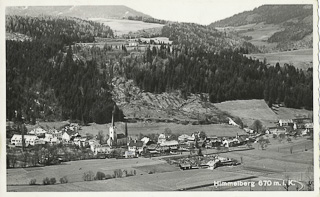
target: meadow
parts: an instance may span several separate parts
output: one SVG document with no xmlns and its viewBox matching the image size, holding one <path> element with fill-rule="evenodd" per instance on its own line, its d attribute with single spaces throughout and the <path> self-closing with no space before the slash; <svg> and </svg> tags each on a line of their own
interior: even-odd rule
<svg viewBox="0 0 320 197">
<path fill-rule="evenodd" d="M 89 19 L 96 22 L 100 22 L 106 25 L 110 26 L 110 27 L 114 32 L 114 34 L 120 36 L 124 34 L 128 34 L 130 32 L 135 32 L 139 30 L 154 28 L 162 27 L 165 25 L 153 23 L 146 23 L 141 21 L 127 20 L 113 19 L 95 18 L 91 18 Z"/>
<path fill-rule="evenodd" d="M 286 63 L 294 66 L 297 68 L 305 70 L 309 68 L 313 67 L 313 49 L 300 49 L 302 50 L 297 50 L 281 52 L 270 53 L 252 54 L 247 55 L 247 57 L 251 57 L 255 59 L 259 59 L 260 61 L 264 61 L 264 58 L 266 58 L 267 63 L 271 65 L 275 65 L 278 61 L 281 66 L 282 66 Z"/>
</svg>

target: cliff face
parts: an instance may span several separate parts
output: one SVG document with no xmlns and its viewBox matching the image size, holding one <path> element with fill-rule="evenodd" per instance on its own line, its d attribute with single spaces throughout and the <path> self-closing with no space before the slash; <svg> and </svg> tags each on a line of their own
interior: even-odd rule
<svg viewBox="0 0 320 197">
<path fill-rule="evenodd" d="M 133 80 L 126 80 L 123 78 L 117 77 L 112 80 L 113 89 L 112 93 L 113 99 L 117 104 L 123 111 L 125 116 L 129 118 L 145 119 L 172 120 L 174 119 L 191 121 L 204 120 L 215 121 L 217 117 L 225 113 L 217 109 L 214 105 L 209 102 L 205 102 L 209 96 L 206 94 L 201 95 L 199 94 L 190 94 L 187 99 L 183 99 L 178 91 L 169 93 L 153 94 L 148 92 L 144 92 L 134 84 Z"/>
</svg>

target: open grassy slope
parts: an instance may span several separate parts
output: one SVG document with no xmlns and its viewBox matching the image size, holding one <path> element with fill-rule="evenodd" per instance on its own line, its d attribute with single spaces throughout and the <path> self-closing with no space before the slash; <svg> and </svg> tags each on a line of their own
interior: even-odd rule
<svg viewBox="0 0 320 197">
<path fill-rule="evenodd" d="M 114 32 L 114 34 L 119 36 L 124 34 L 128 34 L 130 32 L 134 32 L 145 29 L 158 28 L 160 28 L 164 26 L 165 25 L 153 23 L 146 23 L 141 21 L 127 20 L 114 19 L 96 18 L 91 18 L 89 19 L 96 22 L 100 22 L 110 27 Z"/>
<path fill-rule="evenodd" d="M 281 67 L 282 66 L 286 63 L 291 64 L 297 68 L 301 69 L 305 69 L 309 68 L 313 66 L 313 49 L 302 49 L 300 50 L 289 51 L 283 52 L 270 53 L 260 54 L 248 54 L 247 57 L 251 57 L 263 61 L 265 57 L 266 59 L 268 64 L 273 65 L 275 65 L 278 61 Z"/>
</svg>

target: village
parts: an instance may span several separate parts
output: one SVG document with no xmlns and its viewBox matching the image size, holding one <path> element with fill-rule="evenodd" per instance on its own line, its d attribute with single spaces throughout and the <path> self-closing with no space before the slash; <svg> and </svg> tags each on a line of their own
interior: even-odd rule
<svg viewBox="0 0 320 197">
<path fill-rule="evenodd" d="M 224 152 L 253 149 L 253 144 L 258 144 L 258 148 L 265 149 L 270 143 L 269 136 L 282 142 L 291 142 L 293 137 L 294 139 L 305 136 L 313 137 L 313 124 L 311 118 L 303 118 L 286 120 L 282 119 L 278 120 L 273 127 L 269 127 L 264 131 L 247 128 L 242 128 L 230 117 L 228 123 L 238 129 L 232 134 L 224 135 L 220 133 L 217 135 L 208 135 L 203 131 L 195 131 L 190 135 L 184 134 L 177 136 L 169 128 L 162 133 L 152 137 L 149 135 L 141 135 L 134 137 L 129 134 L 128 128 L 126 122 L 124 132 L 116 127 L 113 117 L 110 127 L 105 132 L 109 138 L 101 141 L 101 134 L 94 136 L 80 135 L 81 127 L 78 123 L 67 123 L 61 129 L 36 127 L 25 134 L 15 134 L 9 139 L 7 139 L 8 156 L 8 167 L 26 167 L 47 165 L 58 164 L 72 160 L 116 158 L 118 159 L 143 157 L 150 158 L 152 157 L 175 156 L 179 155 L 183 157 L 190 156 L 204 156 L 217 155 L 222 152 Z M 203 167 L 214 168 L 217 166 L 217 162 L 226 161 L 231 164 L 238 165 L 238 161 L 227 158 L 223 158 L 217 159 L 218 157 L 209 157 L 201 164 L 192 160 L 179 159 L 170 163 L 175 162 L 183 169 L 187 169 Z M 34 157 L 34 147 L 52 147 L 58 152 L 50 159 L 45 156 L 37 157 L 35 161 L 31 162 L 25 161 L 17 161 L 20 159 L 11 159 L 14 155 L 18 156 L 23 152 L 28 152 Z M 67 157 L 68 154 L 77 148 L 78 156 L 72 157 Z M 88 156 L 81 156 L 81 151 Z M 10 129 L 10 124 L 7 124 L 7 129 Z M 66 147 L 70 148 L 66 152 Z M 9 156 L 12 151 L 14 152 Z"/>
</svg>

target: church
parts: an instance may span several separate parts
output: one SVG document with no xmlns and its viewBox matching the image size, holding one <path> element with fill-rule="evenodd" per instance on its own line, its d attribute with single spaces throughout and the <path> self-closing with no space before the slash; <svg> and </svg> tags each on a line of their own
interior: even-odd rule
<svg viewBox="0 0 320 197">
<path fill-rule="evenodd" d="M 112 120 L 111 124 L 109 128 L 109 139 L 107 140 L 107 144 L 112 147 L 117 146 L 126 146 L 128 142 L 129 142 L 128 137 L 127 123 L 125 123 L 125 134 L 121 133 L 117 134 L 117 128 L 115 127 L 114 118 L 115 106 L 112 112 Z"/>
</svg>

